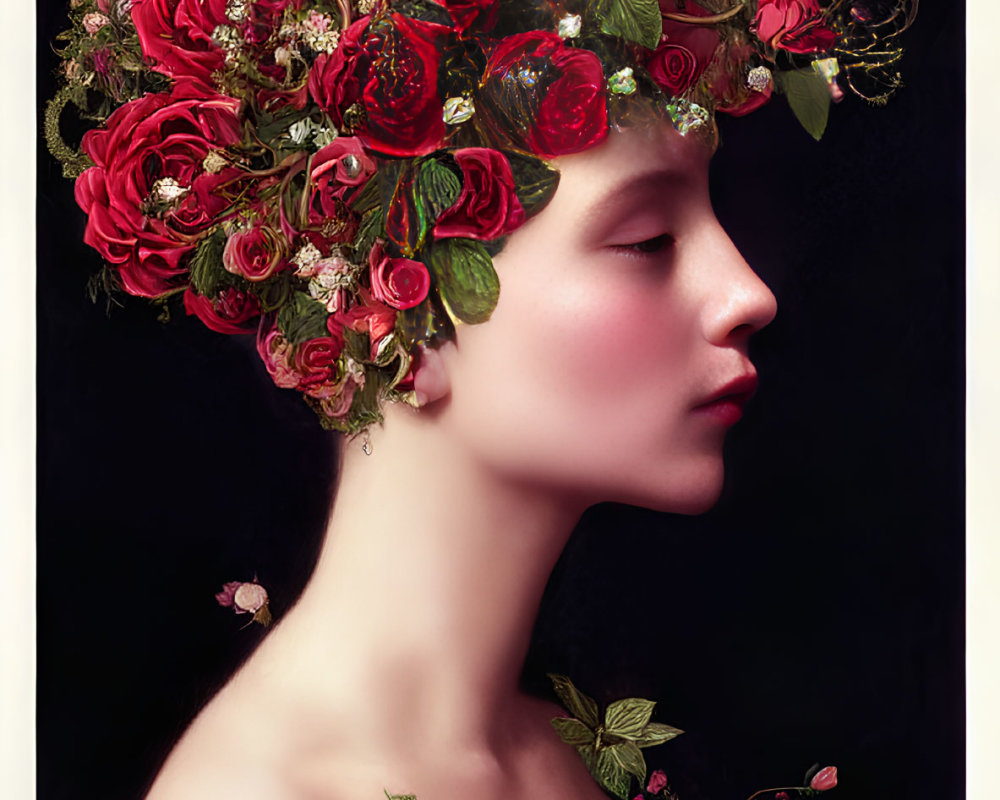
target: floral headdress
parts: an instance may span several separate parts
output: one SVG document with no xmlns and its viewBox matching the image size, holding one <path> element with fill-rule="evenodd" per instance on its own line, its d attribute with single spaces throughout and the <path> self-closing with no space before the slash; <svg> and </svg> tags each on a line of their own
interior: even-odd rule
<svg viewBox="0 0 1000 800">
<path fill-rule="evenodd" d="M 277 386 L 300 390 L 326 427 L 354 433 L 379 420 L 383 400 L 412 400 L 412 367 L 419 346 L 452 337 L 455 325 L 488 320 L 499 296 L 499 282 L 491 261 L 508 235 L 549 202 L 559 179 L 549 159 L 599 145 L 612 128 L 663 116 L 683 134 L 714 133 L 714 112 L 745 115 L 782 91 L 807 131 L 820 138 L 831 102 L 842 97 L 838 74 L 852 92 L 879 104 L 899 85 L 897 36 L 913 20 L 918 0 L 214 0 L 71 0 L 72 28 L 61 36 L 65 85 L 46 110 L 46 136 L 88 217 L 84 240 L 101 254 L 106 266 L 95 284 L 152 299 L 167 309 L 178 300 L 211 329 L 224 333 L 256 333 L 258 351 Z M 79 152 L 65 143 L 59 129 L 64 107 L 69 104 L 100 125 L 84 134 Z"/>
</svg>

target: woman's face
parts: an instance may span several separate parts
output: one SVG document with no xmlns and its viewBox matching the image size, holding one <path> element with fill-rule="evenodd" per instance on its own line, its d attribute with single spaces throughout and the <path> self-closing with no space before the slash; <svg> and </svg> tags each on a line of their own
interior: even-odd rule
<svg viewBox="0 0 1000 800">
<path fill-rule="evenodd" d="M 683 513 L 697 513 L 713 505 L 723 485 L 722 440 L 757 383 L 747 352 L 748 337 L 774 318 L 775 297 L 749 268 L 717 221 L 708 194 L 709 148 L 695 137 L 683 138 L 667 125 L 612 133 L 604 145 L 557 160 L 561 183 L 548 207 L 513 234 L 495 262 L 501 283 L 500 301 L 489 323 L 458 327 L 456 347 L 445 356 L 452 394 L 440 418 L 489 467 L 581 503 L 616 501 Z"/>
</svg>

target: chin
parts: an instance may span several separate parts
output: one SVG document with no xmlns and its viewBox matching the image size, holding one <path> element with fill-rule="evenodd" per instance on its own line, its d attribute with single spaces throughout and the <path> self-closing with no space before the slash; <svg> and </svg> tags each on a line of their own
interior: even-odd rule
<svg viewBox="0 0 1000 800">
<path fill-rule="evenodd" d="M 681 475 L 674 475 L 662 481 L 654 482 L 656 476 L 652 470 L 644 476 L 644 480 L 633 488 L 621 502 L 656 511 L 686 515 L 697 515 L 709 511 L 719 499 L 723 488 L 724 472 L 721 457 L 711 463 L 687 470 Z"/>
</svg>

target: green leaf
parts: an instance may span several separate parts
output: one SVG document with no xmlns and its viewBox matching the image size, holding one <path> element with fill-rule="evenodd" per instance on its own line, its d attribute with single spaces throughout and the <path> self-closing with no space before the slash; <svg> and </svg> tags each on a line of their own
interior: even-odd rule
<svg viewBox="0 0 1000 800">
<path fill-rule="evenodd" d="M 638 747 L 649 747 L 661 744 L 683 733 L 681 730 L 665 724 L 651 722 L 645 727 L 640 735 L 632 740 Z"/>
<path fill-rule="evenodd" d="M 452 317 L 465 323 L 476 324 L 488 320 L 499 298 L 499 280 L 489 255 L 482 245 L 472 239 L 442 239 L 429 248 L 428 265 L 433 275 L 446 309 Z"/>
<path fill-rule="evenodd" d="M 504 151 L 512 170 L 517 196 L 527 216 L 531 216 L 544 208 L 554 194 L 559 182 L 559 173 L 544 161 L 529 155 L 510 151 Z"/>
<path fill-rule="evenodd" d="M 424 344 L 433 339 L 440 330 L 430 296 L 417 306 L 397 312 L 397 327 L 407 344 L 407 349 L 412 349 L 414 345 Z"/>
<path fill-rule="evenodd" d="M 593 699 L 579 691 L 568 677 L 557 674 L 549 674 L 548 676 L 552 682 L 555 692 L 566 709 L 586 726 L 595 731 L 599 723 L 598 706 Z"/>
<path fill-rule="evenodd" d="M 629 773 L 622 767 L 611 748 L 603 748 L 597 754 L 596 765 L 592 773 L 593 777 L 606 789 L 618 797 L 626 799 L 631 783 Z"/>
<path fill-rule="evenodd" d="M 291 301 L 282 307 L 278 314 L 277 321 L 277 326 L 288 341 L 294 345 L 299 344 L 310 339 L 329 335 L 326 325 L 328 314 L 325 306 L 308 295 L 302 292 L 294 292 Z"/>
<path fill-rule="evenodd" d="M 223 230 L 219 228 L 199 243 L 190 260 L 190 283 L 197 293 L 205 297 L 214 297 L 220 289 L 229 283 L 230 275 L 225 269 L 222 262 L 222 255 L 227 238 Z"/>
<path fill-rule="evenodd" d="M 433 158 L 421 163 L 418 173 L 416 193 L 423 199 L 427 215 L 431 220 L 435 220 L 441 212 L 451 207 L 457 199 L 462 188 L 461 181 L 457 175 L 443 163 Z"/>
<path fill-rule="evenodd" d="M 631 742 L 624 742 L 607 747 L 604 751 L 610 754 L 620 768 L 626 772 L 636 777 L 637 781 L 644 782 L 646 775 L 646 763 L 638 746 Z"/>
<path fill-rule="evenodd" d="M 605 0 L 600 6 L 601 28 L 603 33 L 635 42 L 651 50 L 658 46 L 662 33 L 662 16 L 657 0 Z"/>
<path fill-rule="evenodd" d="M 655 702 L 640 698 L 628 698 L 611 703 L 607 708 L 605 715 L 605 730 L 610 734 L 632 740 L 640 736 L 650 719 Z"/>
<path fill-rule="evenodd" d="M 587 745 L 577 747 L 577 750 L 581 757 L 589 773 L 593 776 L 596 774 L 596 767 L 597 757 L 595 747 L 591 745 Z"/>
<path fill-rule="evenodd" d="M 595 741 L 595 733 L 580 721 L 576 719 L 564 717 L 555 717 L 550 722 L 564 743 L 579 747 L 591 744 Z"/>
<path fill-rule="evenodd" d="M 379 183 L 376 177 L 372 177 L 367 182 L 360 192 L 355 195 L 350 204 L 351 207 L 356 213 L 363 214 L 379 206 L 380 204 Z"/>
<path fill-rule="evenodd" d="M 810 67 L 809 68 L 780 72 L 776 74 L 777 81 L 787 97 L 793 113 L 809 134 L 818 141 L 822 137 L 827 124 L 831 99 L 825 78 Z"/>
<path fill-rule="evenodd" d="M 264 314 L 278 309 L 286 303 L 292 291 L 290 276 L 286 271 L 272 276 L 266 281 L 255 284 L 251 284 L 250 288 L 257 298 Z"/>
<path fill-rule="evenodd" d="M 355 260 L 360 263 L 366 263 L 375 240 L 384 234 L 382 211 L 377 206 L 365 213 L 360 222 L 353 246 Z"/>
</svg>

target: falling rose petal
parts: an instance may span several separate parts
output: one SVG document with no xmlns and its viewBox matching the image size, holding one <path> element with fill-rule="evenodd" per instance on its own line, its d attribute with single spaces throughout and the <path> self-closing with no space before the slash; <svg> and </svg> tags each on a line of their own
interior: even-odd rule
<svg viewBox="0 0 1000 800">
<path fill-rule="evenodd" d="M 231 581 L 224 584 L 222 590 L 215 594 L 215 598 L 219 605 L 225 607 L 230 607 L 234 605 L 234 597 L 236 592 L 243 583 L 239 581 Z"/>
<path fill-rule="evenodd" d="M 239 585 L 234 594 L 233 599 L 234 606 L 241 611 L 245 612 L 254 613 L 267 605 L 268 601 L 268 596 L 266 590 L 259 584 L 251 582 L 247 582 Z"/>
<path fill-rule="evenodd" d="M 810 782 L 810 788 L 817 791 L 826 791 L 833 788 L 837 785 L 837 768 L 834 766 L 828 766 L 818 771 L 813 777 Z"/>
</svg>

